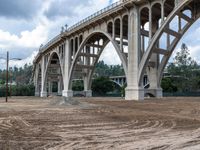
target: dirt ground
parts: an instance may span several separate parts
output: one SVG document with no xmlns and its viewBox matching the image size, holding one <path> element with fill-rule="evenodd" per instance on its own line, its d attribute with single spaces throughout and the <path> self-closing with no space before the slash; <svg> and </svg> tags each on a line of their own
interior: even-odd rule
<svg viewBox="0 0 200 150">
<path fill-rule="evenodd" d="M 73 100 L 66 100 L 65 104 L 63 99 L 59 97 L 45 99 L 32 97 L 14 97 L 7 103 L 5 103 L 3 98 L 0 98 L 0 150 L 54 150 L 89 149 L 94 150 L 98 149 L 129 150 L 137 149 L 146 150 L 165 150 L 163 149 L 186 150 L 200 149 L 200 98 L 163 98 L 162 100 L 148 99 L 141 102 L 129 101 L 125 101 L 119 98 L 92 98 L 88 99 L 84 98 L 73 98 Z"/>
</svg>

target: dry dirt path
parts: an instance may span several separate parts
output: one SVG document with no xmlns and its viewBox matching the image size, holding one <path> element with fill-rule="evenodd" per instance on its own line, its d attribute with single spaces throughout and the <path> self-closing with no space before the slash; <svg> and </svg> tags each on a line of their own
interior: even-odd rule
<svg viewBox="0 0 200 150">
<path fill-rule="evenodd" d="M 144 150 L 157 150 L 170 150 L 172 149 L 177 150 L 187 150 L 200 149 L 200 98 L 168 98 L 160 100 L 149 99 L 141 102 L 127 101 L 117 98 L 100 98 L 80 99 L 76 98 L 72 102 L 61 105 L 62 99 L 57 97 L 58 98 L 43 99 L 31 97 L 21 97 L 17 98 L 12 98 L 8 103 L 4 103 L 4 99 L 0 99 L 0 150 L 44 150 L 48 149 L 53 150 L 58 150 L 89 149 L 94 150 L 98 149 L 125 150 L 139 149 Z"/>
</svg>

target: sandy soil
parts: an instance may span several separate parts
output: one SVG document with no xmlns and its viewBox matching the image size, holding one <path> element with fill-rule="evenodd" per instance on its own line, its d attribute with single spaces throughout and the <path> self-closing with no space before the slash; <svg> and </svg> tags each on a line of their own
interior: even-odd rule
<svg viewBox="0 0 200 150">
<path fill-rule="evenodd" d="M 161 100 L 149 99 L 141 102 L 127 101 L 117 98 L 95 98 L 85 99 L 75 98 L 71 101 L 67 101 L 64 105 L 62 98 L 54 98 L 44 99 L 31 97 L 11 98 L 8 103 L 4 103 L 4 99 L 0 99 L 0 150 L 39 150 L 48 149 L 52 150 L 89 149 L 95 150 L 96 149 L 103 150 L 101 149 L 122 150 L 137 149 L 162 150 L 166 149 L 183 150 L 187 150 L 200 149 L 200 98 L 166 98 Z"/>
</svg>

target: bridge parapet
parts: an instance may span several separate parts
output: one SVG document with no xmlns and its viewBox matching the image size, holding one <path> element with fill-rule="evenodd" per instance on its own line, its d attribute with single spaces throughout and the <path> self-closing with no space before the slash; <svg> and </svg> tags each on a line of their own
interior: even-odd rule
<svg viewBox="0 0 200 150">
<path fill-rule="evenodd" d="M 72 26 L 68 28 L 68 32 L 69 31 L 75 30 L 74 29 L 82 24 L 86 23 L 87 22 L 88 22 L 96 17 L 97 17 L 103 14 L 104 13 L 108 12 L 110 10 L 115 9 L 113 8 L 117 7 L 126 2 L 133 1 L 138 1 L 136 0 L 121 0 L 119 1 L 114 3 L 110 5 L 109 6 L 102 9 L 93 14 L 82 20 Z"/>
</svg>

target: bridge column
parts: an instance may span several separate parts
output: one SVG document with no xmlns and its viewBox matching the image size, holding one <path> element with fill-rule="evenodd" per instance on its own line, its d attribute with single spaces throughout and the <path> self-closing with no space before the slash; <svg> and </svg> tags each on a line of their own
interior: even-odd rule
<svg viewBox="0 0 200 150">
<path fill-rule="evenodd" d="M 92 90 L 89 89 L 89 83 L 88 78 L 89 80 L 88 76 L 85 76 L 84 79 L 84 88 L 85 96 L 88 97 L 92 97 Z"/>
<path fill-rule="evenodd" d="M 84 88 L 85 96 L 88 97 L 92 97 L 92 91 L 89 86 L 90 81 L 88 80 L 90 80 L 89 73 L 90 73 L 89 69 L 87 69 L 85 70 L 86 74 L 84 77 Z M 90 57 L 86 57 L 85 60 L 85 65 L 89 65 L 88 66 L 90 65 L 90 60 L 91 58 Z M 88 53 L 89 55 L 90 51 L 90 47 L 88 46 L 86 46 L 86 53 Z"/>
<path fill-rule="evenodd" d="M 36 97 L 40 96 L 39 85 L 38 84 L 38 80 L 37 83 L 35 85 L 35 96 L 38 96 Z"/>
<path fill-rule="evenodd" d="M 137 6 L 136 6 L 130 11 L 129 20 L 128 43 L 129 41 L 128 50 L 128 68 L 127 81 L 127 85 L 125 99 L 128 100 L 143 100 L 144 98 L 144 89 L 138 81 L 139 64 L 141 57 L 140 58 L 141 53 L 140 32 L 140 16 L 139 11 Z"/>
<path fill-rule="evenodd" d="M 47 97 L 47 89 L 45 76 L 46 66 L 45 62 L 45 58 L 43 55 L 42 59 L 41 72 L 41 91 L 40 96 L 43 97 Z"/>
<path fill-rule="evenodd" d="M 37 67 L 35 71 L 34 81 L 35 87 L 35 96 L 40 96 L 39 85 L 39 68 L 37 64 Z"/>
<path fill-rule="evenodd" d="M 50 81 L 52 80 L 48 81 L 48 95 L 52 95 L 52 81 Z"/>
<path fill-rule="evenodd" d="M 62 96 L 67 97 L 73 97 L 73 92 L 71 88 L 70 90 L 69 83 L 69 75 L 71 63 L 71 52 L 69 39 L 66 39 L 65 53 L 64 60 L 64 71 L 63 75 L 64 85 L 64 89 L 62 93 Z"/>
<path fill-rule="evenodd" d="M 149 63 L 149 67 L 148 65 L 146 72 L 147 71 L 149 81 L 150 85 L 149 89 L 146 92 L 153 95 L 154 96 L 158 98 L 161 98 L 163 96 L 162 91 L 162 89 L 159 84 L 159 79 L 158 75 L 159 73 L 158 71 L 160 58 L 159 54 L 153 53 L 151 57 L 151 66 Z M 151 32 L 154 32 L 155 33 L 159 27 L 159 23 L 157 19 L 157 22 L 156 20 L 152 21 L 153 20 L 152 18 L 150 22 L 152 29 L 151 27 Z M 157 47 L 159 47 L 159 43 L 158 42 Z"/>
<path fill-rule="evenodd" d="M 63 77 L 59 76 L 58 85 L 58 95 L 61 96 L 62 94 L 62 78 Z"/>
</svg>

